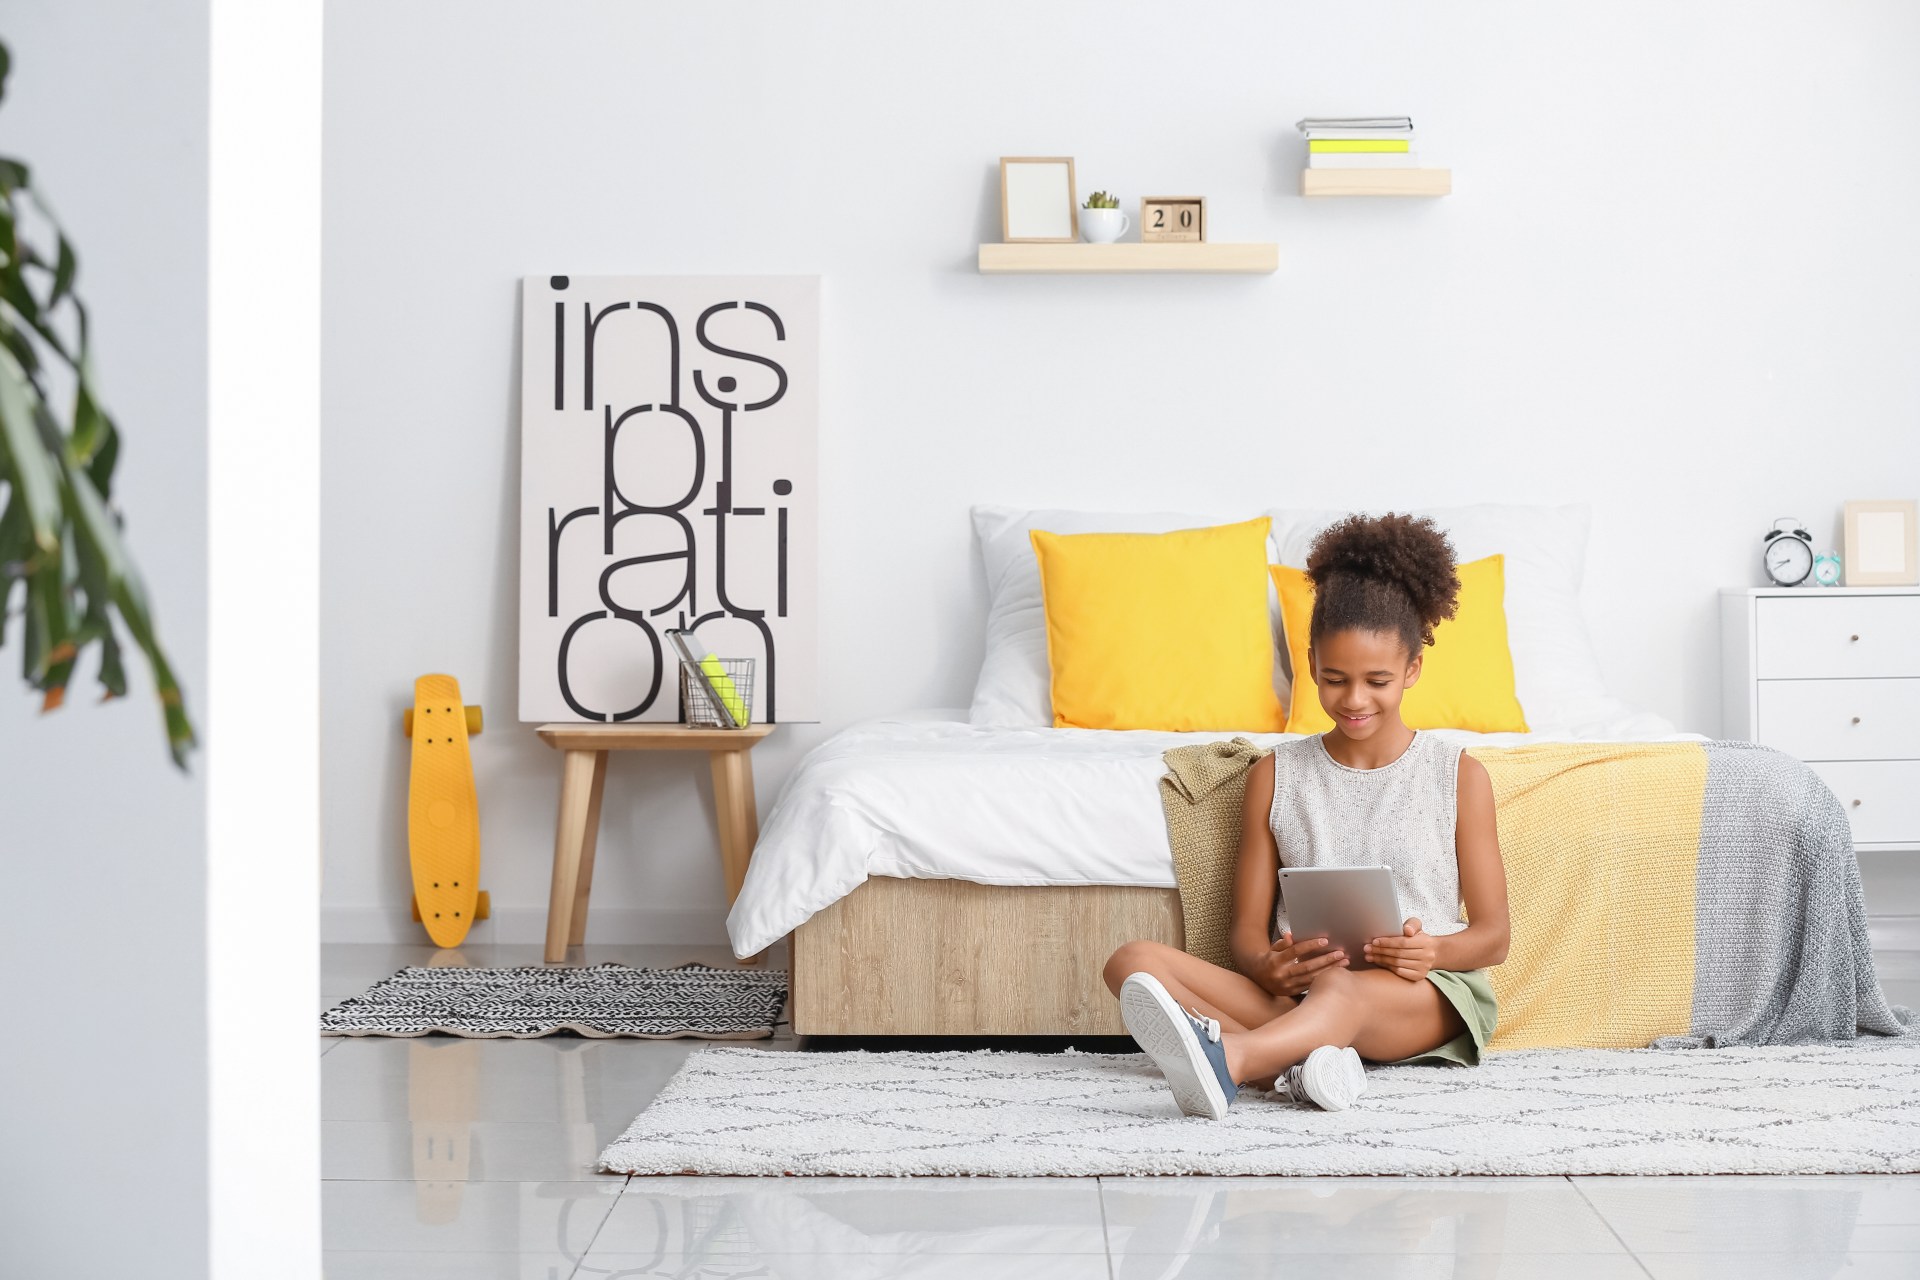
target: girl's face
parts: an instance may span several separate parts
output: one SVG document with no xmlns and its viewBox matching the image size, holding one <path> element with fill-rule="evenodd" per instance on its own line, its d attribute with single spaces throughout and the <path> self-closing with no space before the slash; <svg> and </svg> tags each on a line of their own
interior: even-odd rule
<svg viewBox="0 0 1920 1280">
<path fill-rule="evenodd" d="M 1400 705 L 1406 690 L 1418 681 L 1421 668 L 1420 654 L 1409 655 L 1401 638 L 1395 634 L 1346 629 L 1323 637 L 1309 652 L 1311 671 L 1321 704 L 1345 737 L 1360 742 L 1378 733 L 1383 725 L 1400 726 Z"/>
</svg>

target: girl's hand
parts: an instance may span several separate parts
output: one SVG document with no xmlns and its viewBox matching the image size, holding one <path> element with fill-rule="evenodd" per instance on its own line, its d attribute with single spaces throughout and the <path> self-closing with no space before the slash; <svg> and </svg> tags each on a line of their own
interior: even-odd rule
<svg viewBox="0 0 1920 1280">
<path fill-rule="evenodd" d="M 1275 995 L 1297 997 L 1306 991 L 1320 974 L 1333 967 L 1347 967 L 1348 960 L 1344 952 L 1336 948 L 1324 937 L 1295 942 L 1291 930 L 1286 930 L 1263 958 L 1256 973 L 1249 975 L 1266 990 Z"/>
<path fill-rule="evenodd" d="M 1370 963 L 1393 972 L 1409 981 L 1419 981 L 1433 968 L 1438 956 L 1437 939 L 1425 933 L 1418 918 L 1410 918 L 1404 923 L 1402 936 L 1377 937 L 1364 946 L 1364 956 Z"/>
</svg>

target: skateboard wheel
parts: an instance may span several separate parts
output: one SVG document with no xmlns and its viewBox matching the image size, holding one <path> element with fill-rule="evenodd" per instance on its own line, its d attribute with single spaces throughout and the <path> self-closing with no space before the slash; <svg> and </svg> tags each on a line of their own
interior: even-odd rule
<svg viewBox="0 0 1920 1280">
<path fill-rule="evenodd" d="M 478 893 L 474 916 L 474 920 L 485 920 L 490 918 L 490 893 L 483 890 Z"/>
<path fill-rule="evenodd" d="M 413 726 L 414 712 L 413 708 L 406 708 L 403 712 L 403 735 L 411 739 L 413 732 Z"/>
</svg>

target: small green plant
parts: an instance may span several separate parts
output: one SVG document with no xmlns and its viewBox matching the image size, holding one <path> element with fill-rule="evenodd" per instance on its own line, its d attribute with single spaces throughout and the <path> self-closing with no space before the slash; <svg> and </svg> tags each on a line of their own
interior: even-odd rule
<svg viewBox="0 0 1920 1280">
<path fill-rule="evenodd" d="M 98 679 L 107 697 L 125 696 L 128 688 L 117 622 L 147 659 L 160 703 L 168 751 L 182 770 L 195 740 L 181 690 L 160 644 L 145 591 L 123 537 L 111 490 L 122 437 L 98 394 L 90 360 L 87 313 L 74 289 L 78 266 L 75 251 L 32 185 L 26 165 L 0 156 L 0 647 L 9 641 L 10 599 L 21 586 L 21 672 L 48 712 L 61 706 L 81 653 L 99 647 Z M 0 43 L 0 97 L 10 65 L 9 51 Z"/>
<path fill-rule="evenodd" d="M 1117 209 L 1119 205 L 1118 198 L 1111 194 L 1098 191 L 1089 196 L 1083 207 L 1089 209 Z"/>
</svg>

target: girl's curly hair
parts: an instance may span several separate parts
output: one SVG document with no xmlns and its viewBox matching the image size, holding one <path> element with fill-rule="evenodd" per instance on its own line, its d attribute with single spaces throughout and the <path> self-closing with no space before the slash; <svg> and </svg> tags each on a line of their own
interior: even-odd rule
<svg viewBox="0 0 1920 1280">
<path fill-rule="evenodd" d="M 1445 534 L 1428 518 L 1390 513 L 1377 517 L 1351 515 L 1328 527 L 1314 539 L 1305 570 L 1315 589 L 1309 639 L 1315 644 L 1324 636 L 1351 629 L 1398 635 L 1412 656 L 1434 641 L 1434 626 L 1455 615 L 1461 584 L 1456 572 L 1454 551 Z"/>
</svg>

